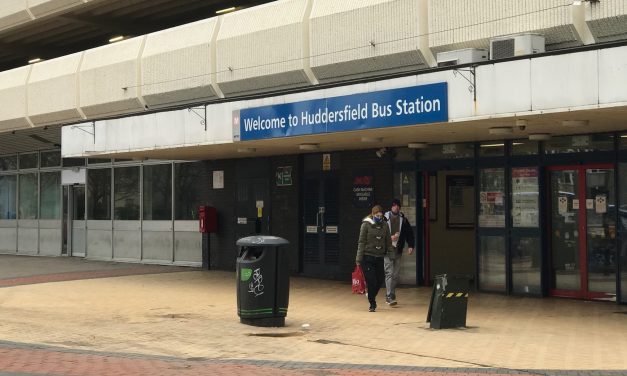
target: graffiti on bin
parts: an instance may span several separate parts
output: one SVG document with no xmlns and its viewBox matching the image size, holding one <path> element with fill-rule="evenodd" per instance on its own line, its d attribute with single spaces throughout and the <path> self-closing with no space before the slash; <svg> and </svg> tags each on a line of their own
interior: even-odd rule
<svg viewBox="0 0 627 376">
<path fill-rule="evenodd" d="M 261 272 L 261 268 L 256 268 L 258 269 L 255 269 L 252 275 L 252 280 L 249 284 L 249 288 L 248 292 L 252 294 L 256 297 L 257 297 L 263 294 L 264 290 L 263 280 L 263 276 Z"/>
</svg>

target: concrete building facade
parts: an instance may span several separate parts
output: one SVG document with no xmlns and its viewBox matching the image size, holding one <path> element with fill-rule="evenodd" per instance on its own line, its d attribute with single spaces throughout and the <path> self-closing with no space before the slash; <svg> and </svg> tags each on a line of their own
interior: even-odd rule
<svg viewBox="0 0 627 376">
<path fill-rule="evenodd" d="M 402 278 L 408 284 L 429 283 L 437 273 L 468 274 L 479 290 L 513 294 L 627 301 L 627 35 L 627 3 L 623 1 L 525 1 L 373 0 L 341 3 L 329 0 L 282 0 L 182 25 L 29 65 L 0 72 L 0 146 L 5 145 L 0 157 L 0 251 L 7 253 L 74 256 L 111 260 L 234 269 L 237 238 L 256 233 L 268 233 L 288 238 L 292 272 L 322 278 L 347 278 L 353 267 L 359 224 L 375 202 L 387 206 L 398 197 L 418 239 L 416 254 L 403 257 Z M 24 9 L 1 9 L 0 23 L 7 30 L 33 21 L 35 14 L 27 2 Z M 218 209 L 218 231 L 214 235 L 198 232 L 198 207 L 206 205 Z M 68 2 L 50 19 L 87 4 Z"/>
</svg>

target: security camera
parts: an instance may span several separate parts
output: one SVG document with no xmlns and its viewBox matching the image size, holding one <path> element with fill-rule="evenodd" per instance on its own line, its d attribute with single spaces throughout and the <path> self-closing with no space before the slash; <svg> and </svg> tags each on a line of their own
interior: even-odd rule
<svg viewBox="0 0 627 376">
<path fill-rule="evenodd" d="M 386 153 L 387 150 L 384 146 L 376 151 L 376 154 L 378 158 L 382 158 Z"/>
<path fill-rule="evenodd" d="M 518 128 L 521 131 L 525 131 L 528 121 L 525 119 L 516 119 L 515 124 Z"/>
</svg>

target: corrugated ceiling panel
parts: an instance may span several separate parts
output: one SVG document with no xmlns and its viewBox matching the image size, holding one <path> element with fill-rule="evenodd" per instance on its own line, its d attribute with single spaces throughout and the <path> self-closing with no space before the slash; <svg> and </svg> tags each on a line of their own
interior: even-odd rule
<svg viewBox="0 0 627 376">
<path fill-rule="evenodd" d="M 439 52 L 467 48 L 489 48 L 489 40 L 493 37 L 522 33 L 536 33 L 543 34 L 546 38 L 548 50 L 572 46 L 581 45 L 574 28 L 572 17 L 572 0 L 529 0 L 525 1 L 513 0 L 429 0 L 429 43 L 434 52 Z"/>
<path fill-rule="evenodd" d="M 26 117 L 26 83 L 32 66 L 27 66 L 0 73 L 0 103 L 2 103 L 2 111 L 0 111 L 0 132 L 14 129 L 27 128 L 30 126 Z"/>
<path fill-rule="evenodd" d="M 141 60 L 142 86 L 142 95 L 149 107 L 215 98 L 216 94 L 211 85 L 211 39 L 219 21 L 216 17 L 148 35 Z"/>
<path fill-rule="evenodd" d="M 27 10 L 28 7 L 27 0 L 2 0 L 2 6 L 0 6 L 0 30 L 4 30 L 25 23 L 32 19 L 30 15 Z"/>
<path fill-rule="evenodd" d="M 97 117 L 143 110 L 143 105 L 139 98 L 140 93 L 139 80 L 139 59 L 145 38 L 144 36 L 85 51 L 79 75 L 80 99 L 80 107 L 87 117 Z"/>
<path fill-rule="evenodd" d="M 426 66 L 423 56 L 419 49 L 420 39 L 420 24 L 427 21 L 426 14 L 420 14 L 420 0 L 375 0 L 338 2 L 334 0 L 315 0 L 310 18 L 311 54 L 311 66 L 317 78 L 322 81 L 326 80 L 367 75 L 373 72 L 394 72 L 415 69 Z"/>
<path fill-rule="evenodd" d="M 217 81 L 224 94 L 258 91 L 265 89 L 306 85 L 308 81 L 304 71 L 304 57 L 305 57 L 302 20 L 307 9 L 307 0 L 291 0 L 272 3 L 225 15 L 217 39 Z"/>
<path fill-rule="evenodd" d="M 28 97 L 28 115 L 35 125 L 44 125 L 81 120 L 82 116 L 77 106 L 78 102 L 78 71 L 83 53 L 78 53 L 59 58 L 34 64 L 32 70 L 27 89 Z"/>
</svg>

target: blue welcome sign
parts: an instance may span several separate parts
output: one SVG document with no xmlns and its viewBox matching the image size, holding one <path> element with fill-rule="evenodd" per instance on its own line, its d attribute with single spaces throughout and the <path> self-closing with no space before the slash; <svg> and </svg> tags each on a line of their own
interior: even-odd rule
<svg viewBox="0 0 627 376">
<path fill-rule="evenodd" d="M 233 112 L 234 141 L 245 141 L 357 130 L 441 122 L 448 122 L 448 109 L 447 82 L 381 91 L 312 100 L 237 110 Z"/>
</svg>

